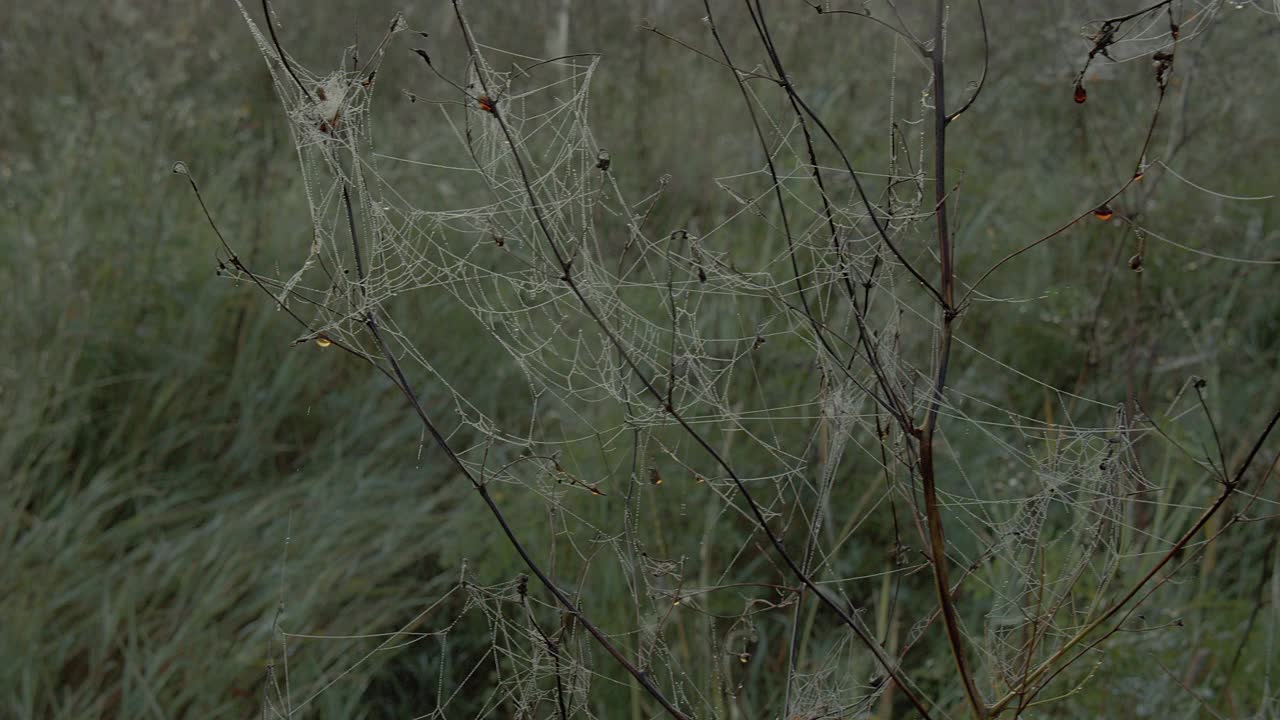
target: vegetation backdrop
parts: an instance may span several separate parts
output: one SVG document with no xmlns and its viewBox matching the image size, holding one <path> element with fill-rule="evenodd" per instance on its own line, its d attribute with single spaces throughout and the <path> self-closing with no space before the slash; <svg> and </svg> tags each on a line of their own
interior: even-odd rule
<svg viewBox="0 0 1280 720">
<path fill-rule="evenodd" d="M 655 717 L 667 701 L 691 717 L 1111 716 L 1264 718 L 1280 714 L 1276 438 L 1265 435 L 1280 402 L 1279 12 L 1273 3 L 1206 0 L 948 3 L 939 45 L 934 2 L 548 0 L 529 3 L 274 2 L 274 41 L 261 5 L 199 0 L 0 7 L 0 63 L 10 72 L 0 100 L 0 293 L 8 350 L 0 361 L 0 580 L 0 714 L 16 717 Z M 944 58 L 946 131 L 945 183 L 938 180 L 934 57 Z M 928 526 L 938 516 L 955 593 L 943 598 Z M 570 603 L 559 600 L 511 547 L 485 498 Z M 584 627 L 587 620 L 639 671 L 629 674 Z M 920 469 L 924 448 L 938 448 L 936 474 Z M 435 443 L 404 391 L 442 433 Z M 889 679 L 875 652 L 903 658 Z M 949 282 L 964 305 L 931 297 Z"/>
</svg>

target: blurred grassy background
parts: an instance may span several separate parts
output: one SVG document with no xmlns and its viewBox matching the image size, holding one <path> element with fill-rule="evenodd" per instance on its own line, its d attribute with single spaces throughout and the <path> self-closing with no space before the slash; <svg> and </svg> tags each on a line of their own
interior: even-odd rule
<svg viewBox="0 0 1280 720">
<path fill-rule="evenodd" d="M 0 326 L 10 348 L 0 361 L 0 483 L 0 584 L 0 708 L 12 718 L 250 717 L 260 712 L 273 619 L 282 600 L 292 627 L 333 634 L 391 631 L 456 582 L 458 563 L 485 537 L 478 503 L 446 474 L 388 384 L 352 361 L 318 359 L 313 346 L 289 347 L 296 330 L 249 288 L 214 276 L 216 244 L 186 185 L 168 173 L 179 158 L 193 169 L 225 233 L 254 267 L 293 266 L 311 239 L 293 151 L 264 66 L 233 4 L 211 0 L 186 3 L 112 2 L 0 9 L 0 64 L 8 70 L 0 145 Z M 1225 437 L 1238 437 L 1277 396 L 1280 298 L 1275 269 L 1214 261 L 1149 241 L 1142 298 L 1136 304 L 1126 236 L 1113 226 L 1089 225 L 1047 246 L 984 288 L 997 297 L 1039 297 L 1038 302 L 982 305 L 964 329 L 1007 362 L 1067 388 L 1089 369 L 1081 389 L 1117 401 L 1130 355 L 1128 310 L 1140 307 L 1145 393 L 1157 400 L 1192 373 L 1208 378 Z M 976 268 L 1043 233 L 1124 178 L 1145 127 L 1153 94 L 1146 62 L 1103 68 L 1084 107 L 1072 104 L 1070 78 L 1089 47 L 1079 37 L 1080 22 L 1118 3 L 1020 3 L 992 2 L 992 73 L 979 104 L 955 126 L 951 164 L 963 181 L 958 238 L 961 268 Z M 672 190 L 654 225 L 714 224 L 730 207 L 711 179 L 753 166 L 735 89 L 719 68 L 637 27 L 646 19 L 709 50 L 696 2 L 575 2 L 568 47 L 606 54 L 596 85 L 595 127 L 625 185 L 639 193 L 670 173 Z M 1155 147 L 1198 182 L 1227 194 L 1262 195 L 1280 192 L 1277 20 L 1249 8 L 1229 12 L 1180 56 L 1178 82 Z M 1267 644 L 1238 641 L 1274 563 L 1273 523 L 1252 523 L 1233 536 L 1197 578 L 1170 591 L 1165 610 L 1193 620 L 1194 634 L 1161 650 L 1224 708 L 1258 709 Z M 881 169 L 886 158 L 890 36 L 852 18 L 817 17 L 801 3 L 777 2 L 775 23 L 796 80 L 855 152 L 855 164 Z M 1136 208 L 1162 233 L 1218 254 L 1273 259 L 1280 257 L 1280 204 L 1223 202 L 1152 169 L 1152 195 Z M 441 672 L 439 644 L 372 657 L 310 703 L 314 717 L 400 717 L 433 708 Z M 363 45 L 379 36 L 396 5 L 328 1 L 277 3 L 285 43 L 302 62 L 323 69 L 358 35 Z M 401 103 L 397 88 L 433 89 L 406 48 L 395 47 L 386 66 L 379 130 L 391 155 L 447 157 L 455 144 L 431 119 Z M 547 49 L 559 1 L 513 10 L 505 3 L 473 2 L 472 19 L 489 44 L 537 55 Z M 1184 694 L 1149 666 L 1126 683 L 1091 685 L 1075 699 L 1081 712 L 1096 713 L 1139 697 L 1147 714 L 1170 703 L 1195 716 Z M 307 643 L 290 662 L 298 678 L 334 677 L 373 646 L 367 641 Z M 1044 397 L 1016 384 L 982 385 L 988 369 L 972 355 L 957 362 L 956 382 L 1022 414 L 1039 415 Z M 461 339 L 431 359 L 459 387 L 475 387 L 486 408 L 503 402 Z M 447 4 L 410 7 L 413 28 L 429 30 L 444 65 L 462 67 Z M 896 112 L 915 114 L 927 76 L 900 52 Z M 977 31 L 957 20 L 954 79 L 977 78 Z M 485 643 L 483 622 L 471 622 L 452 641 L 453 673 Z M 762 60 L 741 16 L 723 21 L 743 65 Z M 504 549 L 484 552 L 489 582 L 519 571 Z M 763 665 L 753 670 L 761 688 L 743 703 L 775 703 Z M 419 176 L 422 189 L 451 202 L 445 182 Z M 442 323 L 465 323 L 425 298 Z M 1224 676 L 1238 645 L 1243 657 L 1229 681 Z"/>
</svg>

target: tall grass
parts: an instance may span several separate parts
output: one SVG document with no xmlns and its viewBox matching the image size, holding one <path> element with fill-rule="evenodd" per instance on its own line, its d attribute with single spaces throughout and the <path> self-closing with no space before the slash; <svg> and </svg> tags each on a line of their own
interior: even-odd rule
<svg viewBox="0 0 1280 720">
<path fill-rule="evenodd" d="M 266 697 L 323 718 L 427 713 L 450 692 L 457 711 L 513 712 L 483 691 L 503 679 L 493 634 L 522 614 L 498 622 L 458 581 L 503 588 L 523 567 L 499 542 L 474 496 L 450 472 L 385 379 L 331 350 L 292 343 L 299 331 L 247 284 L 215 275 L 217 247 L 187 189 L 167 175 L 176 158 L 195 168 L 218 222 L 255 270 L 287 276 L 312 238 L 287 132 L 258 51 L 228 6 L 208 2 L 186 8 L 95 6 L 64 18 L 14 9 L 0 60 L 23 71 L 0 103 L 13 142 L 0 148 L 0 287 L 9 352 L 0 365 L 0 471 L 4 472 L 0 548 L 0 703 L 19 717 L 258 716 Z M 1166 400 L 1191 373 L 1209 379 L 1209 406 L 1231 448 L 1242 443 L 1276 394 L 1279 326 L 1273 268 L 1220 262 L 1148 240 L 1141 277 L 1126 268 L 1134 237 L 1097 222 L 1047 245 L 984 288 L 994 296 L 1033 301 L 983 304 L 966 329 L 1000 360 L 1079 394 L 1123 399 L 1128 375 L 1150 401 Z M 1071 63 L 1089 49 L 1077 36 L 1082 7 L 1007 4 L 992 11 L 992 77 L 979 106 L 956 122 L 950 162 L 965 178 L 958 200 L 957 263 L 976 268 L 1025 243 L 1124 171 L 1150 105 L 1145 62 L 1120 66 L 1091 82 L 1086 114 L 1070 102 Z M 736 209 L 712 178 L 761 161 L 724 70 L 637 26 L 645 19 L 704 48 L 700 6 L 595 4 L 574 9 L 570 50 L 604 52 L 593 122 L 630 197 L 644 196 L 669 172 L 668 192 L 650 215 L 654 227 L 714 227 Z M 1063 686 L 1071 715 L 1103 714 L 1123 703 L 1139 714 L 1203 711 L 1184 684 L 1224 715 L 1263 717 L 1276 702 L 1265 673 L 1274 664 L 1273 521 L 1237 525 L 1163 589 L 1143 622 L 1175 629 L 1114 637 L 1107 666 L 1137 668 L 1103 682 L 1091 667 Z M 1230 196 L 1276 193 L 1280 175 L 1259 151 L 1274 144 L 1274 18 L 1255 24 L 1225 17 L 1179 57 L 1177 96 L 1155 138 L 1164 158 L 1198 183 Z M 884 71 L 895 41 L 849 17 L 816 17 L 802 6 L 777 5 L 778 31 L 789 68 L 839 137 L 851 137 L 856 166 L 883 166 L 890 83 L 898 116 L 917 114 L 927 75 L 900 50 L 896 77 Z M 791 617 L 773 616 L 730 628 L 689 611 L 666 643 L 695 686 L 716 689 L 715 715 L 762 716 L 781 707 Z M 679 433 L 660 429 L 648 443 L 667 482 L 634 490 L 654 556 L 704 564 L 754 537 L 749 521 L 720 522 L 687 470 Z M 1277 203 L 1215 199 L 1153 168 L 1139 209 L 1180 240 L 1225 255 L 1275 259 Z M 496 418 L 527 415 L 529 402 L 502 389 L 520 373 L 495 363 L 476 323 L 441 294 L 394 301 L 388 310 L 406 328 L 430 335 L 434 369 Z M 445 97 L 405 47 L 386 68 L 376 128 L 388 154 L 431 160 L 459 154 L 439 118 L 395 97 L 398 88 Z M 324 68 L 359 27 L 362 47 L 383 30 L 391 8 L 278 4 L 290 52 Z M 1170 538 L 1212 489 L 1175 449 L 1143 451 L 1159 499 L 1151 504 L 1151 536 Z M 1010 412 L 1068 426 L 1082 417 L 1030 383 L 997 381 L 989 361 L 964 353 L 953 370 L 953 383 Z M 805 345 L 775 334 L 740 387 L 743 398 L 767 393 L 773 405 L 814 394 Z M 915 611 L 931 603 L 926 570 L 896 585 L 875 582 L 853 601 L 875 607 L 874 634 L 904 642 Z M 829 572 L 835 577 L 880 573 L 895 535 L 882 508 L 842 544 Z M 580 599 L 606 628 L 636 625 L 624 572 L 599 570 Z M 859 461 L 830 495 L 838 538 L 877 501 L 867 488 L 885 481 L 873 463 Z M 930 633 L 911 672 L 956 715 L 965 712 L 941 636 Z M 874 667 L 829 632 L 834 619 L 809 601 L 801 614 L 809 657 L 843 657 L 868 678 Z M 540 56 L 546 47 L 499 7 L 476 4 L 471 18 L 491 44 Z M 546 540 L 558 525 L 537 496 L 516 485 L 497 489 L 518 533 Z M 409 19 L 432 34 L 443 67 L 461 72 L 461 41 L 445 7 L 415 8 Z M 627 484 L 618 482 L 605 505 L 585 495 L 565 496 L 558 511 L 602 528 L 617 523 Z M 652 709 L 635 687 L 599 682 L 591 695 L 598 716 L 646 716 Z M 962 88 L 980 57 L 971 17 L 957 8 L 952 80 Z M 418 182 L 430 203 L 465 205 L 470 187 L 393 165 L 394 180 Z M 457 628 L 364 656 L 442 596 L 429 629 Z M 967 466 L 1001 468 L 999 455 L 959 429 L 951 440 Z M 730 50 L 753 63 L 764 61 L 741 16 L 725 19 Z M 756 259 L 782 249 L 762 222 L 738 241 Z M 568 412 L 551 426 L 563 434 L 621 420 L 618 409 L 579 426 Z M 1189 448 L 1208 441 L 1208 427 L 1195 421 L 1169 426 Z M 991 596 L 977 584 L 958 600 L 977 624 Z M 744 467 L 768 468 L 768 456 L 744 443 L 727 446 Z M 449 393 L 418 381 L 424 403 L 449 418 Z M 564 458 L 565 468 L 579 477 L 605 476 L 594 458 Z M 708 595 L 698 610 L 736 616 L 742 603 Z M 577 554 L 563 545 L 542 549 L 540 559 L 565 565 Z M 744 562 L 742 575 L 772 573 L 765 551 Z M 714 335 L 757 331 L 719 317 Z M 1135 552 L 1161 552 L 1159 541 L 1133 536 Z M 297 633 L 356 639 L 281 638 L 280 628 Z M 630 458 L 608 456 L 618 475 L 627 475 Z M 638 634 L 619 637 L 629 652 L 642 646 Z M 600 658 L 592 670 L 621 680 Z M 556 2 L 528 12 L 554 16 Z M 584 641 L 569 650 L 592 658 Z"/>
</svg>

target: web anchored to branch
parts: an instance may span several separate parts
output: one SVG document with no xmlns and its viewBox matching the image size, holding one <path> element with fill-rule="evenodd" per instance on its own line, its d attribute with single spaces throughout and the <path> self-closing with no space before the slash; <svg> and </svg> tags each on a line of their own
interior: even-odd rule
<svg viewBox="0 0 1280 720">
<path fill-rule="evenodd" d="M 231 254 L 233 275 L 251 277 L 306 326 L 298 341 L 345 349 L 381 368 L 406 393 L 459 469 L 479 488 L 514 544 L 518 534 L 551 598 L 527 577 L 481 577 L 507 564 L 483 557 L 450 593 L 454 616 L 434 631 L 397 633 L 446 645 L 455 628 L 484 625 L 484 648 L 447 677 L 442 667 L 431 718 L 462 712 L 533 717 L 601 716 L 597 693 L 690 716 L 725 717 L 741 702 L 804 718 L 866 716 L 903 698 L 937 719 L 955 714 L 956 678 L 921 659 L 942 643 L 929 569 L 948 562 L 964 648 L 992 712 L 1028 705 L 1066 667 L 1051 697 L 1085 686 L 1094 671 L 1067 656 L 1122 608 L 1114 603 L 1151 567 L 1199 549 L 1207 539 L 1183 534 L 1241 485 L 1230 477 L 1247 459 L 1194 449 L 1206 428 L 1201 383 L 1184 385 L 1157 409 L 1045 379 L 1003 360 L 961 321 L 954 330 L 956 364 L 966 373 L 934 398 L 938 345 L 963 309 L 920 270 L 951 262 L 929 244 L 937 208 L 922 135 L 911 129 L 935 112 L 929 77 L 909 117 L 893 116 L 891 173 L 859 172 L 773 56 L 774 73 L 738 69 L 723 42 L 724 73 L 739 86 L 762 149 L 716 180 L 723 212 L 673 223 L 667 177 L 634 196 L 591 131 L 591 81 L 601 66 L 595 54 L 540 60 L 479 45 L 459 12 L 468 54 L 461 78 L 442 73 L 427 47 L 416 49 L 423 72 L 455 93 L 447 102 L 405 93 L 435 131 L 457 142 L 439 157 L 378 148 L 372 110 L 386 53 L 414 33 L 397 17 L 373 53 L 333 72 L 312 73 L 291 57 L 245 13 L 291 123 L 315 233 L 295 270 L 285 274 L 254 273 Z M 933 557 L 921 501 L 921 422 L 936 398 L 938 502 L 948 532 L 944 558 Z M 756 691 L 762 672 L 782 675 L 777 698 Z M 282 715 L 298 710 L 276 685 L 271 707 Z M 1154 633 L 1170 626 L 1151 619 L 1124 629 Z M 1157 482 L 1146 467 L 1157 456 L 1170 469 Z M 751 15 L 769 45 L 763 9 Z M 920 151 L 911 158 L 905 133 L 916 133 Z M 628 663 L 620 674 L 601 648 Z M 496 542 L 476 554 L 501 555 Z M 289 632 L 293 644 L 317 638 Z"/>
</svg>

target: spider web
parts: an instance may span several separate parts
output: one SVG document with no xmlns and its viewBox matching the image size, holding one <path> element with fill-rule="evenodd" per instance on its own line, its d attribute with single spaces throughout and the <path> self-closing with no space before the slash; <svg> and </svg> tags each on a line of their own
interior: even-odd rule
<svg viewBox="0 0 1280 720">
<path fill-rule="evenodd" d="M 748 89 L 775 171 L 760 159 L 716 181 L 730 209 L 710 227 L 655 228 L 654 207 L 669 194 L 666 178 L 638 200 L 627 197 L 591 130 L 591 83 L 600 61 L 591 55 L 544 61 L 485 48 L 472 59 L 457 103 L 436 103 L 411 94 L 455 140 L 467 167 L 379 153 L 370 120 L 381 50 L 366 65 L 317 74 L 288 61 L 245 13 L 290 120 L 314 228 L 314 239 L 292 274 L 262 280 L 311 326 L 298 342 L 338 343 L 380 364 L 387 359 L 368 333 L 368 317 L 376 310 L 393 354 L 450 399 L 459 457 L 477 476 L 540 509 L 558 578 L 592 611 L 606 610 L 589 598 L 592 585 L 612 585 L 628 607 L 608 630 L 682 707 L 721 717 L 724 699 L 744 696 L 769 623 L 812 628 L 815 604 L 768 552 L 737 487 L 636 379 L 639 372 L 734 466 L 769 521 L 819 584 L 846 603 L 895 655 L 939 635 L 936 613 L 907 602 L 907 587 L 928 587 L 910 438 L 894 426 L 879 395 L 896 394 L 914 417 L 922 417 L 932 377 L 930 345 L 911 339 L 938 337 L 937 313 L 906 268 L 936 262 L 925 241 L 933 222 L 923 155 L 898 160 L 889 174 L 862 176 L 884 187 L 868 207 L 841 168 L 829 166 L 824 205 L 799 121 Z M 1055 413 L 1021 414 L 1003 407 L 999 397 L 959 382 L 942 398 L 943 506 L 951 538 L 948 560 L 985 599 L 981 627 L 964 629 L 984 683 L 1010 687 L 1096 617 L 1118 579 L 1170 547 L 1178 533 L 1150 521 L 1154 511 L 1188 518 L 1206 507 L 1212 496 L 1153 486 L 1136 461 L 1136 445 L 1155 431 L 1114 404 L 1076 395 L 999 361 L 961 331 L 956 351 L 1009 384 L 1035 389 Z M 461 610 L 415 640 L 445 641 L 458 623 L 484 623 L 489 648 L 454 688 L 439 680 L 439 704 L 421 717 L 445 717 L 458 702 L 476 716 L 596 716 L 592 692 L 621 682 L 608 657 L 522 579 L 488 581 L 463 572 Z M 786 717 L 862 716 L 872 712 L 890 683 L 852 635 L 810 640 L 774 629 L 774 642 L 797 643 L 804 653 L 784 653 Z M 514 403 L 529 399 L 528 412 L 483 408 L 470 388 L 432 364 L 460 332 L 481 334 L 496 352 L 484 358 Z M 399 177 L 408 169 L 451 177 L 472 203 L 440 210 Z M 463 310 L 472 320 L 466 331 L 390 310 L 423 295 Z M 850 561 L 856 536 L 891 510 L 894 535 L 865 541 L 893 546 L 886 561 Z M 1195 411 L 1184 391 L 1159 416 L 1175 424 Z M 891 612 L 917 612 L 904 635 L 890 637 Z M 910 126 L 929 116 L 926 86 L 915 116 L 899 119 Z M 279 700 L 271 710 L 283 716 L 304 707 Z M 862 303 L 863 317 L 850 310 L 849 287 Z M 383 46 L 408 28 L 397 18 Z M 907 248 L 905 259 L 887 248 L 886 237 Z M 779 196 L 790 210 L 785 221 L 774 209 Z M 568 258 L 575 286 L 563 281 Z"/>
</svg>

